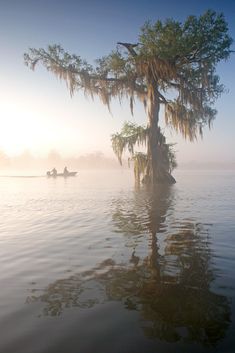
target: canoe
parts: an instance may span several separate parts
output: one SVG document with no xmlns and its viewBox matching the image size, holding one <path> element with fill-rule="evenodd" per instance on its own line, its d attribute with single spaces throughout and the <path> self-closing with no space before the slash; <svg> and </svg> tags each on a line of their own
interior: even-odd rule
<svg viewBox="0 0 235 353">
<path fill-rule="evenodd" d="M 55 175 L 54 175 L 49 172 L 47 172 L 47 177 L 55 177 L 53 178 L 58 177 L 65 177 L 65 178 L 67 177 L 76 176 L 77 172 L 69 172 L 65 174 L 63 173 L 58 173 Z"/>
</svg>

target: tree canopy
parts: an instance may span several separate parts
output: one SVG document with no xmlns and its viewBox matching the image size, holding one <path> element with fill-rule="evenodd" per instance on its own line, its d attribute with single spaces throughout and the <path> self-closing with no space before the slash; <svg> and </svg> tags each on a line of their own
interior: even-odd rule
<svg viewBox="0 0 235 353">
<path fill-rule="evenodd" d="M 147 22 L 141 29 L 138 40 L 135 44 L 119 42 L 116 48 L 108 55 L 96 60 L 96 64 L 92 66 L 79 56 L 69 54 L 59 45 L 49 45 L 47 50 L 30 48 L 28 53 L 24 55 L 25 62 L 32 70 L 40 62 L 50 71 L 67 83 L 71 96 L 77 91 L 83 90 L 86 95 L 93 97 L 97 95 L 110 110 L 111 99 L 117 98 L 122 102 L 123 98 L 129 98 L 132 115 L 135 99 L 140 100 L 147 109 L 148 125 L 150 129 L 148 154 L 153 174 L 157 175 L 157 151 L 156 147 L 159 136 L 157 136 L 160 106 L 164 107 L 165 124 L 192 141 L 202 134 L 204 125 L 210 125 L 216 114 L 213 104 L 224 90 L 216 71 L 216 65 L 222 60 L 227 60 L 231 52 L 232 39 L 228 32 L 228 27 L 223 15 L 209 10 L 199 17 L 189 16 L 184 23 L 169 18 L 164 22 L 159 20 L 155 23 Z"/>
</svg>

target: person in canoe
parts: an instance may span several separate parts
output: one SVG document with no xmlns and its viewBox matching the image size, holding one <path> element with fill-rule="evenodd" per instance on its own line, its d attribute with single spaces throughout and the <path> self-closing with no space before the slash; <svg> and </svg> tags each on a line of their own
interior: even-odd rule
<svg viewBox="0 0 235 353">
<path fill-rule="evenodd" d="M 64 176 L 68 176 L 69 172 L 66 166 L 65 167 L 63 172 Z"/>
<path fill-rule="evenodd" d="M 51 175 L 55 177 L 57 176 L 57 172 L 56 168 L 53 168 L 51 172 Z"/>
</svg>

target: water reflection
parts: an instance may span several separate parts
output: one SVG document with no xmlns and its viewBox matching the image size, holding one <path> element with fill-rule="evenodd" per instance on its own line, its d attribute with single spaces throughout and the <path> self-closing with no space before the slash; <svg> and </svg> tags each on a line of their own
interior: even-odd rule
<svg viewBox="0 0 235 353">
<path fill-rule="evenodd" d="M 130 196 L 123 196 L 113 202 L 113 225 L 116 231 L 123 236 L 125 247 L 130 247 L 130 237 L 133 241 L 130 255 L 125 263 L 107 259 L 89 271 L 75 274 L 67 278 L 56 281 L 48 286 L 43 292 L 35 290 L 27 299 L 27 303 L 43 302 L 43 315 L 59 315 L 67 308 L 90 308 L 96 305 L 110 301 L 121 301 L 126 309 L 139 312 L 141 326 L 146 336 L 150 338 L 156 338 L 168 342 L 197 342 L 207 346 L 214 346 L 224 337 L 230 322 L 230 306 L 227 298 L 212 291 L 211 285 L 215 277 L 212 265 L 212 253 L 210 249 L 210 225 L 206 225 L 190 220 L 174 220 L 174 188 L 166 187 L 154 192 L 150 190 L 137 190 Z M 148 241 L 148 252 L 140 251 L 141 246 Z"/>
</svg>

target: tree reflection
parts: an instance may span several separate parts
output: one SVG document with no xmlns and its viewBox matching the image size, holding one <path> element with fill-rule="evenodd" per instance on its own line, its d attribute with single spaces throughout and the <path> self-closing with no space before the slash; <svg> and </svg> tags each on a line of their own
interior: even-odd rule
<svg viewBox="0 0 235 353">
<path fill-rule="evenodd" d="M 117 232 L 124 234 L 124 239 L 128 241 L 129 237 L 133 237 L 132 253 L 125 265 L 116 263 L 110 259 L 106 260 L 91 271 L 76 274 L 66 279 L 62 279 L 54 282 L 42 293 L 33 293 L 27 298 L 27 302 L 42 301 L 44 304 L 43 315 L 60 315 L 65 308 L 73 307 L 86 308 L 109 301 L 121 301 L 126 309 L 139 311 L 141 319 L 141 325 L 146 336 L 163 340 L 169 342 L 196 342 L 210 346 L 216 345 L 224 336 L 230 322 L 230 306 L 227 298 L 212 291 L 211 285 L 215 277 L 211 263 L 212 255 L 210 248 L 209 225 L 205 225 L 188 220 L 177 222 L 169 219 L 173 213 L 174 203 L 174 191 L 166 186 L 154 193 L 147 190 L 136 191 L 133 196 L 125 199 L 121 198 L 114 202 L 113 224 Z M 149 241 L 149 253 L 144 256 L 138 253 L 139 236 L 143 242 Z"/>
</svg>

